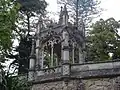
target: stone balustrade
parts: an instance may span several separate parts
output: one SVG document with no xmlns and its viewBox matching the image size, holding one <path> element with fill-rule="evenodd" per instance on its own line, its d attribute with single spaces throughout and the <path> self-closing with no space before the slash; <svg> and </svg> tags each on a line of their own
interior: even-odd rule
<svg viewBox="0 0 120 90">
<path fill-rule="evenodd" d="M 120 61 L 115 61 L 113 62 L 95 63 L 79 64 L 71 64 L 70 67 L 70 73 L 69 78 L 77 78 L 81 79 L 85 78 L 100 77 L 104 77 L 111 76 L 111 77 L 116 75 L 120 75 Z M 62 75 L 62 66 L 57 66 L 59 67 L 55 67 L 42 69 L 40 71 L 42 71 L 43 74 L 39 75 L 36 77 L 36 81 L 47 81 L 52 80 L 61 79 L 65 76 Z M 37 71 L 38 73 L 39 71 L 39 70 Z"/>
</svg>

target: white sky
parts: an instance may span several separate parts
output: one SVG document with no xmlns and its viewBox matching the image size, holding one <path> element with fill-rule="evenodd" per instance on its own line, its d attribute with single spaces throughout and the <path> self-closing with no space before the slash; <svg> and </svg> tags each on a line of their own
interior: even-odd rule
<svg viewBox="0 0 120 90">
<path fill-rule="evenodd" d="M 100 7 L 104 9 L 104 10 L 99 18 L 107 19 L 111 17 L 113 17 L 117 20 L 120 20 L 120 0 L 98 0 L 101 1 Z M 52 12 L 56 13 L 58 11 L 57 0 L 45 0 L 48 2 L 49 6 L 48 5 L 47 10 L 50 10 L 48 11 Z M 55 17 L 54 15 L 52 18 Z"/>
<path fill-rule="evenodd" d="M 106 9 L 106 12 L 105 10 L 101 16 L 103 19 L 107 19 L 108 18 L 113 17 L 117 20 L 120 20 L 120 0 L 101 0 L 101 7 L 104 9 Z"/>
</svg>

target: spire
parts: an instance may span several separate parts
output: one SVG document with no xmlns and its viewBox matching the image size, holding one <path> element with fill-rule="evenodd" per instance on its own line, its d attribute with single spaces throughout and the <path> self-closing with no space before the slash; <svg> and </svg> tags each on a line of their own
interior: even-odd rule
<svg viewBox="0 0 120 90">
<path fill-rule="evenodd" d="M 63 7 L 61 5 L 61 9 L 59 19 L 59 23 L 61 26 L 63 19 Z"/>
<path fill-rule="evenodd" d="M 64 6 L 63 15 L 68 16 L 68 13 L 66 5 Z"/>
<path fill-rule="evenodd" d="M 63 14 L 63 7 L 61 6 L 60 16 L 64 15 Z"/>
<path fill-rule="evenodd" d="M 68 17 L 69 19 L 67 8 L 65 4 L 64 8 L 64 10 L 62 6 L 61 8 L 60 15 L 59 24 L 66 25 L 68 24 Z"/>
</svg>

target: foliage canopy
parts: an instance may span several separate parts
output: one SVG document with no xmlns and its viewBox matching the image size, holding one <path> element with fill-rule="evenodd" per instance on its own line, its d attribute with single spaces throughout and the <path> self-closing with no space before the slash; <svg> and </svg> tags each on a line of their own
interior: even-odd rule
<svg viewBox="0 0 120 90">
<path fill-rule="evenodd" d="M 106 20 L 100 19 L 100 21 L 98 21 L 94 24 L 92 26 L 92 30 L 90 30 L 89 35 L 87 38 L 87 39 L 89 42 L 87 44 L 88 55 L 86 56 L 88 56 L 88 60 L 100 61 L 103 60 L 116 59 L 120 58 L 120 37 L 118 33 L 118 29 L 120 28 L 120 23 L 113 18 L 110 18 Z M 111 54 L 112 56 L 109 55 Z"/>
</svg>

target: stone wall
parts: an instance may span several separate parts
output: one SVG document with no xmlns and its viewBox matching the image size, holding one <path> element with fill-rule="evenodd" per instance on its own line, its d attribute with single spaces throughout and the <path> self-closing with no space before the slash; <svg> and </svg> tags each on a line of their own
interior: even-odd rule
<svg viewBox="0 0 120 90">
<path fill-rule="evenodd" d="M 84 80 L 85 88 L 85 90 L 114 90 L 114 82 L 115 80 L 111 78 L 100 78 L 98 79 L 94 79 Z"/>
<path fill-rule="evenodd" d="M 67 82 L 63 81 L 50 82 L 46 83 L 38 84 L 33 85 L 32 90 L 120 90 L 120 82 L 119 84 L 120 80 L 120 77 L 114 77 L 110 78 L 96 78 L 80 80 L 71 80 Z"/>
<path fill-rule="evenodd" d="M 83 81 L 85 88 L 84 90 L 120 90 L 120 77 L 118 76 L 114 77 L 110 78 L 111 77 L 107 78 L 101 78 L 91 79 L 83 80 Z"/>
<path fill-rule="evenodd" d="M 88 64 L 77 64 L 71 65 L 70 70 L 70 74 L 68 75 L 67 76 L 62 74 L 62 70 L 60 68 L 62 67 L 59 67 L 59 68 L 61 72 L 57 73 L 53 72 L 51 73 L 47 73 L 40 76 L 36 76 L 36 78 L 32 81 L 33 85 L 31 90 L 120 90 L 120 62 L 107 62 L 105 63 Z M 55 71 L 57 70 L 56 68 Z"/>
<path fill-rule="evenodd" d="M 32 90 L 76 90 L 76 87 L 78 86 L 76 86 L 78 82 L 79 81 L 73 80 L 72 80 L 67 83 L 63 81 L 60 81 L 48 83 L 41 84 L 37 84 L 33 86 Z"/>
</svg>

